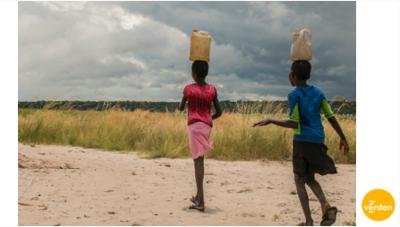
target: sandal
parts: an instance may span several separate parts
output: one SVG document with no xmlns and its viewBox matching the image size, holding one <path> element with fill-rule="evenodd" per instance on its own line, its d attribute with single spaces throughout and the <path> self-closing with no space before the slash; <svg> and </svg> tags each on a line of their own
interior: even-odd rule
<svg viewBox="0 0 400 227">
<path fill-rule="evenodd" d="M 331 207 L 326 210 L 326 211 L 323 215 L 322 220 L 320 224 L 322 226 L 330 226 L 335 223 L 336 219 L 336 217 L 338 210 L 336 207 Z"/>
<path fill-rule="evenodd" d="M 201 206 L 197 204 L 189 206 L 189 209 L 194 209 L 199 211 L 204 212 L 205 209 L 204 206 Z"/>
<path fill-rule="evenodd" d="M 313 224 L 310 225 L 305 222 L 302 222 L 297 225 L 298 226 L 313 226 Z"/>
<path fill-rule="evenodd" d="M 196 205 L 198 204 L 198 201 L 197 196 L 192 196 L 190 199 L 191 202 Z"/>
</svg>

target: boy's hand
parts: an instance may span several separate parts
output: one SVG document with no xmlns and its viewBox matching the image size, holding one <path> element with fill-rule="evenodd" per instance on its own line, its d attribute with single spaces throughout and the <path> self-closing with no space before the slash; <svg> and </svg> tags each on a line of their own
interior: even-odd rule
<svg viewBox="0 0 400 227">
<path fill-rule="evenodd" d="M 253 127 L 259 126 L 263 126 L 267 125 L 271 123 L 271 120 L 270 119 L 266 119 L 261 121 L 260 121 L 254 124 L 253 123 Z"/>
<path fill-rule="evenodd" d="M 349 146 L 346 139 L 341 139 L 340 142 L 340 150 L 344 152 L 342 153 L 346 154 L 344 155 L 348 154 L 349 150 Z"/>
</svg>

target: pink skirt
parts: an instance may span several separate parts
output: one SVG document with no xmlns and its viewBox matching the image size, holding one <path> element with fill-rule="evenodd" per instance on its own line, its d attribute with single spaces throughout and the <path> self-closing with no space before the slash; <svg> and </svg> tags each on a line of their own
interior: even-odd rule
<svg viewBox="0 0 400 227">
<path fill-rule="evenodd" d="M 189 125 L 188 128 L 189 145 L 192 153 L 192 158 L 195 159 L 202 156 L 209 150 L 213 148 L 213 146 L 210 138 L 211 130 L 211 126 L 208 125 L 202 122 L 196 122 Z"/>
</svg>

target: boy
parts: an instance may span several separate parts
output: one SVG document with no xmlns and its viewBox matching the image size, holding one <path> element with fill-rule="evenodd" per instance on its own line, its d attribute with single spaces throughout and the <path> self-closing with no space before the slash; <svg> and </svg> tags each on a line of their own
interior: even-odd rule
<svg viewBox="0 0 400 227">
<path fill-rule="evenodd" d="M 289 120 L 283 121 L 272 119 L 266 119 L 256 123 L 252 126 L 265 126 L 271 124 L 294 129 L 293 152 L 293 169 L 297 193 L 305 216 L 306 221 L 298 225 L 312 226 L 313 222 L 309 205 L 309 200 L 305 184 L 309 186 L 320 202 L 322 211 L 322 218 L 321 225 L 332 225 L 336 219 L 337 207 L 331 207 L 327 201 L 320 185 L 315 179 L 314 174 L 319 173 L 320 175 L 333 174 L 337 173 L 335 165 L 333 161 L 327 154 L 327 148 L 324 144 L 324 131 L 320 116 L 321 109 L 331 125 L 340 137 L 340 149 L 347 155 L 349 148 L 346 138 L 329 105 L 322 91 L 318 87 L 307 85 L 307 81 L 310 77 L 311 67 L 310 62 L 301 60 L 292 62 L 289 78 L 291 85 L 296 87 L 288 94 L 288 99 L 290 111 L 290 116 Z"/>
</svg>

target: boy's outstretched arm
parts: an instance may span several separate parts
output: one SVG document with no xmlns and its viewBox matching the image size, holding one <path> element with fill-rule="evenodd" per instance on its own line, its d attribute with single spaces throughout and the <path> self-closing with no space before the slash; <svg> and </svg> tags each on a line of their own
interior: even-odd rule
<svg viewBox="0 0 400 227">
<path fill-rule="evenodd" d="M 222 114 L 222 112 L 219 101 L 217 97 L 218 96 L 216 96 L 213 101 L 213 104 L 216 112 L 212 115 L 212 118 L 213 120 L 219 118 Z"/>
<path fill-rule="evenodd" d="M 184 96 L 183 96 L 181 101 L 179 105 L 179 109 L 180 111 L 184 111 L 187 100 L 188 99 Z"/>
<path fill-rule="evenodd" d="M 338 122 L 334 116 L 330 117 L 329 116 L 328 120 L 331 125 L 339 136 L 340 138 L 340 150 L 342 150 L 344 154 L 347 154 L 349 151 L 349 146 L 347 142 L 346 138 Z"/>
<path fill-rule="evenodd" d="M 285 120 L 267 119 L 263 120 L 253 124 L 253 127 L 260 126 L 264 126 L 270 124 L 274 124 L 278 126 L 288 128 L 297 129 L 299 125 L 299 115 L 298 106 L 296 105 L 291 105 L 295 107 L 292 108 L 290 112 L 289 120 Z M 291 100 L 289 95 L 289 105 Z"/>
<path fill-rule="evenodd" d="M 260 126 L 264 126 L 270 124 L 274 124 L 278 126 L 287 128 L 291 128 L 295 129 L 298 128 L 298 122 L 290 120 L 282 120 L 270 119 L 267 119 L 260 121 L 254 124 L 253 123 L 253 127 Z"/>
</svg>

